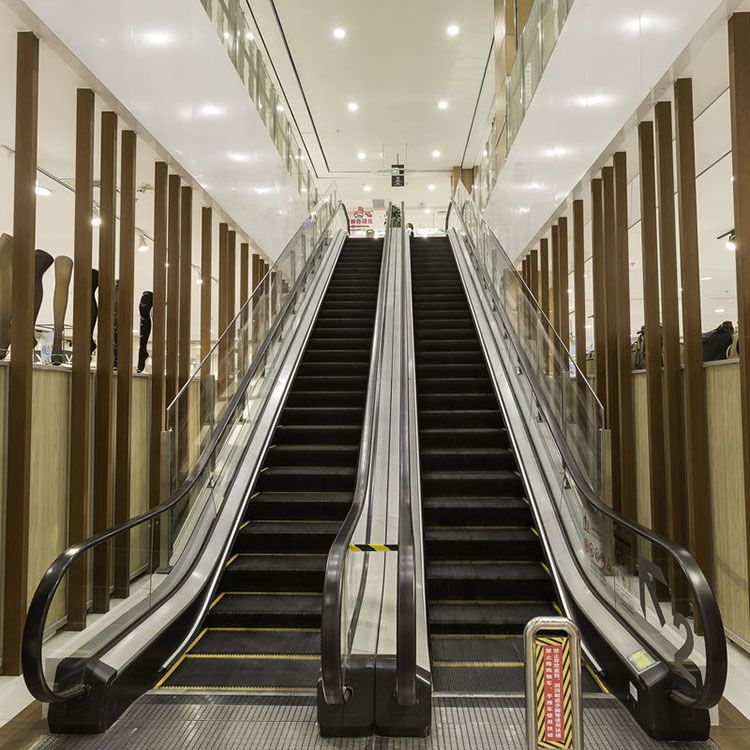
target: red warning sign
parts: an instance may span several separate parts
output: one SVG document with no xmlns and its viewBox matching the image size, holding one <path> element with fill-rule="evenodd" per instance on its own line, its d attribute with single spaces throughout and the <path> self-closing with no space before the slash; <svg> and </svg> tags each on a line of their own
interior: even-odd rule
<svg viewBox="0 0 750 750">
<path fill-rule="evenodd" d="M 535 638 L 537 748 L 567 750 L 572 747 L 572 735 L 570 643 L 567 637 L 542 637 Z"/>
<path fill-rule="evenodd" d="M 544 738 L 546 742 L 565 742 L 562 667 L 562 645 L 544 645 L 544 671 L 545 675 L 544 688 L 545 721 Z"/>
</svg>

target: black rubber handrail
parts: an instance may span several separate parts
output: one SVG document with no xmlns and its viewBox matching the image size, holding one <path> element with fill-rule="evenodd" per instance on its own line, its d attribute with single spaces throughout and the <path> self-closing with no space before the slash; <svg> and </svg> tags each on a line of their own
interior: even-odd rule
<svg viewBox="0 0 750 750">
<path fill-rule="evenodd" d="M 411 424 L 409 368 L 407 309 L 412 303 L 407 294 L 409 288 L 407 276 L 411 271 L 408 266 L 405 213 L 403 202 L 401 208 L 402 227 L 401 326 L 401 346 L 399 448 L 400 471 L 399 498 L 398 573 L 397 602 L 397 700 L 400 706 L 412 706 L 417 702 L 416 678 L 416 560 L 412 505 L 412 489 L 410 428 Z"/>
<path fill-rule="evenodd" d="M 727 650 L 724 628 L 719 606 L 707 579 L 694 557 L 683 547 L 611 509 L 602 503 L 571 450 L 543 389 L 537 387 L 533 367 L 524 348 L 516 339 L 505 309 L 481 265 L 477 263 L 485 289 L 490 290 L 495 308 L 503 315 L 505 329 L 514 347 L 519 364 L 532 387 L 540 411 L 552 434 L 570 479 L 586 505 L 641 538 L 661 549 L 675 562 L 686 578 L 698 610 L 703 631 L 706 664 L 704 681 L 699 695 L 695 698 L 678 689 L 670 690 L 670 696 L 682 705 L 696 709 L 707 709 L 716 705 L 721 698 L 726 683 L 727 667 Z M 502 245 L 490 227 L 483 220 L 480 225 L 486 229 L 507 261 L 507 266 L 512 269 L 515 281 L 526 292 L 525 297 L 545 326 L 554 331 L 553 326 L 539 306 L 533 294 L 508 257 Z M 451 211 L 457 213 L 476 259 L 476 249 L 461 211 L 453 199 L 446 215 L 446 232 L 448 228 Z M 602 600 L 618 620 L 630 628 L 622 616 L 606 601 Z M 560 347 L 574 365 L 573 359 L 562 341 L 557 336 Z M 579 377 L 586 379 L 579 370 Z"/>
<path fill-rule="evenodd" d="M 346 559 L 355 529 L 361 517 L 372 486 L 373 474 L 372 450 L 376 442 L 376 415 L 379 391 L 379 375 L 383 349 L 385 328 L 384 321 L 389 264 L 391 227 L 393 219 L 393 205 L 389 204 L 386 216 L 386 231 L 384 240 L 377 306 L 373 331 L 374 335 L 371 352 L 366 402 L 360 446 L 356 484 L 352 504 L 328 554 L 324 580 L 321 622 L 321 668 L 323 697 L 328 705 L 343 705 L 348 698 L 344 683 L 342 652 L 342 605 L 344 594 L 344 572 Z"/>
<path fill-rule="evenodd" d="M 71 566 L 87 551 L 120 535 L 146 523 L 176 507 L 192 490 L 211 462 L 212 455 L 221 444 L 234 412 L 243 399 L 246 391 L 287 313 L 297 292 L 314 267 L 319 249 L 338 212 L 343 210 L 349 228 L 348 216 L 344 203 L 338 203 L 320 236 L 318 244 L 296 281 L 235 393 L 224 412 L 196 465 L 169 499 L 140 515 L 69 547 L 55 559 L 43 576 L 31 600 L 25 623 L 22 644 L 22 669 L 27 688 L 34 697 L 41 701 L 51 703 L 63 702 L 85 694 L 89 688 L 82 682 L 57 692 L 49 686 L 43 669 L 42 652 L 45 626 L 49 610 L 57 590 Z M 170 593 L 166 593 L 163 597 L 152 603 L 147 612 L 153 611 Z M 143 619 L 139 619 L 127 625 L 125 633 Z M 108 642 L 112 643 L 123 634 L 119 633 Z"/>
</svg>

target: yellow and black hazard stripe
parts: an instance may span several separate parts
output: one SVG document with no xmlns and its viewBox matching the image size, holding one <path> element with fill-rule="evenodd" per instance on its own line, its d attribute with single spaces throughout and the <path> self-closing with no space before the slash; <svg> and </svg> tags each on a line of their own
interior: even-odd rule
<svg viewBox="0 0 750 750">
<path fill-rule="evenodd" d="M 573 746 L 572 690 L 571 681 L 570 639 L 566 636 L 540 636 L 535 638 L 534 647 L 535 661 L 537 745 L 540 750 L 570 750 Z M 561 647 L 562 651 L 561 665 L 562 669 L 563 724 L 564 741 L 547 740 L 545 731 L 546 725 L 546 708 L 544 699 L 545 685 L 544 652 L 544 646 L 552 646 Z"/>
<path fill-rule="evenodd" d="M 349 544 L 349 552 L 394 552 L 398 551 L 398 545 L 372 544 Z"/>
</svg>

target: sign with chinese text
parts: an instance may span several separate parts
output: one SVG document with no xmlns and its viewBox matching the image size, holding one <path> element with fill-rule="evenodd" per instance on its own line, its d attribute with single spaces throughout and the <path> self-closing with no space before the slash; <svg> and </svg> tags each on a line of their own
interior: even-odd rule
<svg viewBox="0 0 750 750">
<path fill-rule="evenodd" d="M 573 728 L 571 682 L 570 643 L 567 636 L 550 637 L 539 636 L 534 641 L 535 669 L 537 746 L 541 749 L 570 750 L 573 746 Z"/>
</svg>

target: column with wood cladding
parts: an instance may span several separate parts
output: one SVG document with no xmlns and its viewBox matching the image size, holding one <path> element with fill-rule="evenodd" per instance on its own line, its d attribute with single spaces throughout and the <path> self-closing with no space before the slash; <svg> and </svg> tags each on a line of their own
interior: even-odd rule
<svg viewBox="0 0 750 750">
<path fill-rule="evenodd" d="M 567 217 L 563 216 L 558 219 L 558 239 L 559 289 L 556 301 L 560 308 L 559 319 L 559 334 L 565 349 L 569 348 L 570 340 L 569 307 L 569 295 L 568 286 L 569 282 L 568 241 L 568 228 Z"/>
<path fill-rule="evenodd" d="M 181 222 L 180 211 L 180 202 L 181 180 L 179 175 L 169 175 L 167 262 L 166 354 L 165 363 L 165 409 L 167 409 L 176 395 L 178 386 L 179 313 L 179 281 L 180 231 Z M 174 425 L 167 424 L 167 430 Z"/>
<path fill-rule="evenodd" d="M 191 343 L 192 251 L 192 228 L 193 224 L 192 203 L 192 187 L 183 185 L 180 196 L 180 247 L 179 270 L 179 307 L 178 330 L 178 394 L 188 381 L 190 373 Z M 187 392 L 182 394 L 176 406 L 178 453 L 178 463 L 177 480 L 179 485 L 189 471 L 189 454 L 194 452 L 188 445 L 190 402 L 192 393 Z"/>
<path fill-rule="evenodd" d="M 665 446 L 665 476 L 669 538 L 687 548 L 688 543 L 687 510 L 685 492 L 684 424 L 681 373 L 679 306 L 674 189 L 674 172 L 671 103 L 657 102 L 655 108 L 658 226 L 662 331 L 663 380 L 662 398 L 663 402 Z"/>
<path fill-rule="evenodd" d="M 227 240 L 227 316 L 227 326 L 232 326 L 227 343 L 227 375 L 230 397 L 233 395 L 237 386 L 236 357 L 237 336 L 238 332 L 237 326 L 232 324 L 236 314 L 236 283 L 237 279 L 236 266 L 236 231 L 229 230 Z"/>
<path fill-rule="evenodd" d="M 33 315 L 36 225 L 36 197 L 34 189 L 36 182 L 38 138 L 38 106 L 39 40 L 30 31 L 17 34 L 14 185 L 13 204 L 12 306 L 11 353 L 8 382 L 8 435 L 13 437 L 7 441 L 7 485 L 4 586 L 3 639 L 3 674 L 16 675 L 21 674 L 21 645 L 27 605 L 31 458 L 32 373 L 34 330 Z"/>
<path fill-rule="evenodd" d="M 539 269 L 539 280 L 540 294 L 539 301 L 541 308 L 547 319 L 551 319 L 550 300 L 549 248 L 549 244 L 546 238 L 540 239 L 539 254 L 540 258 Z M 549 352 L 548 341 L 550 333 L 548 330 L 544 335 L 543 345 L 540 353 L 542 358 L 542 370 L 545 374 L 549 372 Z"/>
<path fill-rule="evenodd" d="M 251 262 L 251 291 L 253 298 L 251 314 L 252 318 L 252 340 L 254 347 L 260 342 L 260 332 L 263 325 L 262 318 L 262 307 L 259 303 L 260 292 L 259 287 L 262 277 L 262 260 L 260 254 L 253 254 Z"/>
<path fill-rule="evenodd" d="M 684 78 L 676 81 L 674 87 L 675 113 L 675 144 L 677 164 L 680 267 L 682 294 L 682 322 L 684 345 L 684 377 L 687 485 L 690 548 L 710 582 L 714 580 L 713 533 L 708 453 L 708 423 L 703 360 L 696 185 L 693 99 L 691 79 Z"/>
<path fill-rule="evenodd" d="M 735 13 L 729 19 L 729 59 L 731 112 L 734 215 L 735 219 L 736 267 L 739 326 L 740 370 L 743 451 L 746 548 L 750 550 L 750 358 L 747 354 L 750 350 L 750 260 L 747 255 L 750 250 L 750 129 L 750 39 L 750 13 Z M 750 556 L 748 556 L 748 574 L 750 577 Z"/>
<path fill-rule="evenodd" d="M 644 121 L 638 125 L 642 262 L 645 335 L 646 384 L 648 419 L 651 528 L 662 535 L 668 535 L 665 474 L 664 469 L 664 432 L 662 402 L 662 355 L 660 315 L 655 169 L 654 130 L 652 121 Z"/>
<path fill-rule="evenodd" d="M 114 523 L 118 525 L 127 521 L 131 514 L 130 505 L 132 373 L 133 341 L 132 329 L 134 317 L 134 265 L 136 188 L 136 161 L 137 139 L 134 131 L 126 130 L 122 132 L 121 147 L 121 164 L 119 246 L 118 326 L 116 411 Z M 130 533 L 126 532 L 115 539 L 114 582 L 114 596 L 125 599 L 129 593 L 130 571 Z"/>
<path fill-rule="evenodd" d="M 551 261 L 552 279 L 551 300 L 552 322 L 556 333 L 559 335 L 561 329 L 559 297 L 559 292 L 561 284 L 560 275 L 559 252 L 559 230 L 557 225 L 551 226 Z"/>
<path fill-rule="evenodd" d="M 151 362 L 151 391 L 149 449 L 149 507 L 156 507 L 162 500 L 162 476 L 161 443 L 165 422 L 165 373 L 166 299 L 167 290 L 166 273 L 168 234 L 168 165 L 164 162 L 157 162 L 155 166 L 153 266 L 153 292 Z"/>
<path fill-rule="evenodd" d="M 97 351 L 94 432 L 94 466 L 93 531 L 100 534 L 112 525 L 112 393 L 114 342 L 115 248 L 116 234 L 117 148 L 118 124 L 115 112 L 103 112 L 101 118 L 100 171 L 99 281 L 98 296 Z M 99 613 L 107 612 L 109 608 L 111 577 L 110 546 L 106 543 L 93 548 L 93 611 Z"/>
<path fill-rule="evenodd" d="M 529 253 L 530 273 L 530 286 L 533 297 L 538 303 L 539 297 L 539 278 L 538 255 L 536 248 Z"/>
<path fill-rule="evenodd" d="M 241 323 L 240 338 L 241 366 L 240 375 L 244 374 L 244 372 L 248 364 L 249 324 L 249 310 L 245 306 L 249 298 L 249 291 L 250 275 L 249 264 L 250 260 L 249 243 L 243 242 L 240 246 L 240 292 L 239 307 L 243 312 Z"/>
<path fill-rule="evenodd" d="M 212 285 L 213 216 L 211 207 L 203 206 L 201 213 L 201 252 L 200 319 L 200 361 L 204 362 L 211 349 L 211 315 Z M 201 424 L 209 423 L 213 408 L 212 394 L 213 390 L 213 384 L 211 378 L 210 366 L 205 366 L 201 376 Z"/>
<path fill-rule="evenodd" d="M 229 228 L 227 224 L 223 222 L 219 226 L 219 272 L 218 295 L 218 328 L 217 337 L 219 342 L 218 347 L 218 384 L 217 395 L 220 399 L 226 391 L 227 368 L 227 347 L 224 335 L 228 322 L 227 318 L 228 306 L 228 242 Z"/>
<path fill-rule="evenodd" d="M 595 379 L 596 392 L 600 402 L 605 406 L 607 401 L 606 354 L 606 281 L 604 237 L 603 203 L 602 181 L 600 177 L 591 180 L 592 204 L 592 273 Z"/>
<path fill-rule="evenodd" d="M 618 384 L 619 439 L 620 461 L 620 512 L 633 519 L 637 518 L 635 450 L 635 433 L 632 388 L 632 365 L 631 354 L 629 262 L 627 197 L 627 165 L 625 152 L 616 152 L 613 157 L 615 198 L 615 247 L 616 285 L 614 289 L 617 300 L 616 305 L 617 314 L 616 321 Z"/>
<path fill-rule="evenodd" d="M 574 306 L 576 362 L 581 372 L 586 374 L 586 327 L 585 278 L 584 223 L 584 209 L 583 200 L 578 199 L 573 202 L 573 251 L 574 273 Z"/>
<path fill-rule="evenodd" d="M 606 326 L 605 350 L 606 362 L 606 422 L 611 438 L 611 460 L 612 502 L 615 510 L 621 510 L 620 498 L 619 385 L 617 322 L 617 256 L 615 216 L 614 173 L 613 167 L 603 167 L 602 172 L 603 220 L 605 282 L 604 287 Z"/>
</svg>

